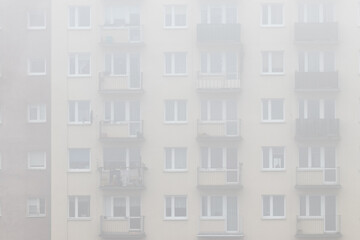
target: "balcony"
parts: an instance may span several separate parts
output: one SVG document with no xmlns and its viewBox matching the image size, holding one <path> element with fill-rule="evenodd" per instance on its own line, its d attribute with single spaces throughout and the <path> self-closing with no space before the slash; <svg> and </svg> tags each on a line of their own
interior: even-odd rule
<svg viewBox="0 0 360 240">
<path fill-rule="evenodd" d="M 133 190 L 144 189 L 144 179 L 143 175 L 144 167 L 136 167 L 132 168 L 128 168 L 110 169 L 106 169 L 100 168 L 100 187 L 105 190 Z"/>
<path fill-rule="evenodd" d="M 203 73 L 199 73 L 198 75 L 197 84 L 197 88 L 198 92 L 236 92 L 240 91 L 240 84 L 239 73 L 234 73 L 211 74 Z"/>
<path fill-rule="evenodd" d="M 301 140 L 338 140 L 339 138 L 339 119 L 297 119 L 296 122 L 296 139 Z"/>
<path fill-rule="evenodd" d="M 124 76 L 114 76 L 103 72 L 99 74 L 99 92 L 102 93 L 116 94 L 117 93 L 141 93 L 143 92 L 142 87 L 142 73 L 136 73 Z"/>
<path fill-rule="evenodd" d="M 296 188 L 314 189 L 335 188 L 340 188 L 340 185 L 339 168 L 325 168 L 321 169 L 315 168 L 311 169 L 307 168 L 297 168 L 296 173 Z"/>
<path fill-rule="evenodd" d="M 240 167 L 236 169 L 206 169 L 198 168 L 197 175 L 197 184 L 199 189 L 231 189 L 238 190 L 242 188 L 241 179 L 241 171 Z"/>
<path fill-rule="evenodd" d="M 144 228 L 144 217 L 142 216 L 134 217 L 118 218 L 102 216 L 100 220 L 101 224 L 101 232 L 100 236 L 104 239 L 140 239 L 145 237 Z"/>
<path fill-rule="evenodd" d="M 296 72 L 295 75 L 295 90 L 298 91 L 312 91 L 316 92 L 329 91 L 338 91 L 338 72 Z"/>
<path fill-rule="evenodd" d="M 336 43 L 338 40 L 338 24 L 334 22 L 328 22 L 324 23 L 295 23 L 295 42 L 312 43 Z"/>
<path fill-rule="evenodd" d="M 114 25 L 115 26 L 109 25 L 104 25 L 101 29 L 101 44 L 104 46 L 109 47 L 113 47 L 126 46 L 133 45 L 137 46 L 143 44 L 143 30 L 142 26 L 127 26 L 121 27 Z"/>
<path fill-rule="evenodd" d="M 100 122 L 100 140 L 103 141 L 123 141 L 127 142 L 132 141 L 142 141 L 143 139 L 143 122 L 141 121 L 137 121 L 115 122 L 110 122 L 102 121 L 104 122 Z"/>
<path fill-rule="evenodd" d="M 324 217 L 320 216 L 321 217 L 310 217 L 312 218 L 299 216 L 297 218 L 297 230 L 296 237 L 301 238 L 322 238 L 326 239 L 333 238 L 337 238 L 341 237 L 340 225 L 340 215 L 329 215 Z"/>
<path fill-rule="evenodd" d="M 197 27 L 197 39 L 198 43 L 227 43 L 240 44 L 240 24 L 198 24 Z"/>
<path fill-rule="evenodd" d="M 197 123 L 197 136 L 198 140 L 203 141 L 239 141 L 241 140 L 240 133 L 240 120 L 236 120 L 214 121 L 204 121 L 198 120 Z"/>
<path fill-rule="evenodd" d="M 222 239 L 226 238 L 227 239 L 237 239 L 242 238 L 244 237 L 242 225 L 242 218 L 239 216 L 235 216 L 234 218 L 230 217 L 229 216 L 227 220 L 226 217 L 221 218 L 210 218 L 208 219 L 204 218 L 200 218 L 198 238 L 203 238 Z"/>
</svg>

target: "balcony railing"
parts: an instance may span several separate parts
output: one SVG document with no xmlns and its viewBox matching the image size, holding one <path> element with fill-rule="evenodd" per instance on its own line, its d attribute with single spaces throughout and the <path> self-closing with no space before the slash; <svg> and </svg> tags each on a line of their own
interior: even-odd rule
<svg viewBox="0 0 360 240">
<path fill-rule="evenodd" d="M 103 140 L 123 140 L 127 141 L 132 140 L 142 140 L 143 138 L 143 122 L 141 121 L 136 121 L 116 122 L 112 122 L 102 121 L 104 122 L 100 122 L 100 139 Z"/>
<path fill-rule="evenodd" d="M 133 73 L 129 75 L 123 75 L 119 76 L 111 75 L 103 72 L 99 74 L 99 91 L 103 93 L 113 93 L 134 92 L 138 92 L 142 90 L 142 74 L 141 72 L 135 73 Z"/>
<path fill-rule="evenodd" d="M 123 238 L 142 238 L 145 236 L 144 229 L 144 216 L 135 216 L 122 218 L 101 216 L 100 223 L 101 221 L 101 238 L 110 238 L 114 239 Z"/>
<path fill-rule="evenodd" d="M 339 215 L 325 215 L 327 216 L 315 217 L 309 217 L 297 216 L 297 230 L 296 237 L 312 237 L 316 238 L 317 237 L 330 238 L 339 237 L 341 236 L 340 221 L 341 219 Z"/>
<path fill-rule="evenodd" d="M 114 25 L 104 25 L 101 29 L 101 44 L 105 45 L 106 46 L 114 46 L 126 44 L 139 44 L 143 43 L 143 31 L 142 26 L 127 26 L 121 27 Z"/>
<path fill-rule="evenodd" d="M 338 72 L 296 72 L 295 75 L 295 90 L 302 91 L 337 91 L 338 89 Z"/>
<path fill-rule="evenodd" d="M 201 43 L 240 43 L 240 24 L 198 24 L 197 27 L 197 41 Z"/>
<path fill-rule="evenodd" d="M 100 171 L 100 187 L 104 189 L 140 189 L 144 188 L 144 181 L 143 174 L 144 168 L 142 167 L 134 167 L 130 168 L 108 169 L 101 168 Z"/>
<path fill-rule="evenodd" d="M 296 138 L 299 140 L 338 140 L 339 136 L 339 119 L 297 119 L 296 122 Z"/>
<path fill-rule="evenodd" d="M 234 216 L 236 218 L 226 219 L 226 217 L 222 218 L 217 217 L 212 219 L 201 218 L 199 224 L 199 230 L 198 237 L 201 238 L 217 238 L 215 237 L 222 238 L 232 238 L 236 237 L 237 238 L 241 238 L 244 236 L 243 231 L 242 217 L 238 216 Z"/>
<path fill-rule="evenodd" d="M 197 85 L 197 89 L 200 91 L 239 91 L 241 86 L 240 85 L 239 73 L 236 72 L 234 73 L 210 74 L 206 73 L 200 73 L 198 74 Z"/>
<path fill-rule="evenodd" d="M 296 187 L 299 188 L 336 188 L 340 187 L 340 185 L 339 168 L 327 168 L 319 169 L 313 168 L 315 169 L 303 168 L 297 168 L 296 177 Z"/>
<path fill-rule="evenodd" d="M 197 183 L 199 188 L 208 189 L 240 189 L 242 185 L 241 182 L 241 168 L 239 167 L 240 168 L 230 169 L 206 169 L 198 168 L 197 175 L 198 173 L 197 179 Z"/>
<path fill-rule="evenodd" d="M 335 22 L 327 22 L 325 23 L 295 23 L 295 41 L 300 42 L 322 42 L 320 43 L 327 42 L 337 42 L 338 38 L 338 24 Z"/>
<path fill-rule="evenodd" d="M 240 120 L 236 120 L 214 121 L 204 121 L 198 120 L 197 123 L 197 135 L 199 140 L 216 140 L 220 139 L 225 140 L 241 140 L 240 133 Z"/>
</svg>

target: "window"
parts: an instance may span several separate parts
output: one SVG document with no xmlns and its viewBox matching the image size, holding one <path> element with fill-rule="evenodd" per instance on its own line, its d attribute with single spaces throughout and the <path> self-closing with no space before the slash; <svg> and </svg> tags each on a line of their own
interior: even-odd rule
<svg viewBox="0 0 360 240">
<path fill-rule="evenodd" d="M 129 76 L 133 78 L 134 77 L 140 77 L 140 55 L 136 53 L 130 53 L 132 54 L 117 52 L 115 53 L 105 54 L 105 69 L 106 73 L 108 73 L 112 76 Z"/>
<path fill-rule="evenodd" d="M 28 29 L 45 29 L 46 27 L 46 15 L 44 10 L 33 10 L 28 12 L 28 23 L 27 25 Z"/>
<path fill-rule="evenodd" d="M 168 171 L 182 171 L 187 169 L 187 149 L 185 148 L 165 148 L 165 170 Z"/>
<path fill-rule="evenodd" d="M 28 122 L 31 123 L 41 123 L 46 122 L 46 105 L 44 104 L 32 104 L 28 105 Z"/>
<path fill-rule="evenodd" d="M 165 53 L 165 75 L 184 75 L 187 73 L 186 64 L 186 53 L 182 52 L 175 52 L 171 53 Z"/>
<path fill-rule="evenodd" d="M 335 22 L 335 8 L 334 4 L 330 3 L 303 3 L 299 5 L 299 22 L 302 23 L 318 23 L 331 22 Z"/>
<path fill-rule="evenodd" d="M 139 7 L 134 6 L 128 7 L 130 6 L 113 6 L 109 7 L 105 7 L 105 26 L 110 27 L 120 27 L 135 26 L 139 26 L 140 24 L 140 11 Z"/>
<path fill-rule="evenodd" d="M 233 52 L 204 52 L 202 53 L 201 54 L 201 74 L 205 74 L 222 75 L 226 74 L 226 78 L 229 79 L 236 79 L 238 74 L 237 59 L 237 54 Z"/>
<path fill-rule="evenodd" d="M 141 222 L 137 223 L 137 219 L 140 220 L 141 212 L 141 204 L 140 197 L 136 196 L 111 196 L 109 197 L 105 197 L 105 213 L 106 217 L 117 218 L 124 218 L 129 217 L 131 216 L 133 221 L 135 221 L 131 223 L 136 226 L 138 224 L 140 229 L 140 223 Z"/>
<path fill-rule="evenodd" d="M 187 121 L 187 115 L 186 104 L 186 100 L 165 100 L 165 119 L 164 119 L 166 123 L 183 123 Z"/>
<path fill-rule="evenodd" d="M 278 219 L 285 218 L 285 197 L 282 195 L 264 195 L 262 196 L 263 208 L 263 218 L 274 219 Z"/>
<path fill-rule="evenodd" d="M 262 121 L 265 122 L 283 122 L 284 120 L 284 112 L 283 99 L 262 99 Z"/>
<path fill-rule="evenodd" d="M 108 122 L 115 123 L 127 122 L 129 121 L 134 123 L 136 122 L 140 123 L 140 102 L 138 101 L 123 101 L 115 100 L 113 101 L 106 101 L 105 104 L 105 116 L 104 120 Z"/>
<path fill-rule="evenodd" d="M 201 217 L 208 218 L 221 218 L 225 217 L 225 209 L 226 198 L 222 196 L 203 196 L 202 199 L 202 206 Z"/>
<path fill-rule="evenodd" d="M 0 151 L 0 171 L 2 168 L 2 153 Z"/>
<path fill-rule="evenodd" d="M 335 147 L 333 146 L 328 146 L 324 147 L 320 146 L 301 146 L 299 149 L 299 168 L 308 169 L 310 168 L 319 169 L 325 168 L 329 170 L 332 169 L 336 168 L 336 156 Z"/>
<path fill-rule="evenodd" d="M 69 218 L 89 218 L 90 216 L 90 196 L 69 196 L 68 200 L 69 202 L 69 210 L 68 215 L 69 213 Z"/>
<path fill-rule="evenodd" d="M 333 52 L 318 52 L 312 51 L 314 52 L 300 52 L 299 55 L 299 71 L 302 72 L 334 72 L 336 71 L 335 60 L 335 53 Z"/>
<path fill-rule="evenodd" d="M 224 168 L 233 169 L 237 169 L 238 165 L 237 153 L 237 149 L 228 147 L 227 148 L 223 147 L 202 147 L 201 150 L 201 169 L 208 169 L 206 170 L 213 169 L 213 170 L 220 169 L 226 169 Z"/>
<path fill-rule="evenodd" d="M 29 58 L 28 61 L 28 75 L 46 75 L 46 60 L 47 59 L 39 57 L 41 58 Z"/>
<path fill-rule="evenodd" d="M 212 100 L 205 100 L 201 101 L 201 121 L 215 122 L 232 121 L 236 120 L 237 122 L 237 104 L 235 100 L 210 99 Z"/>
<path fill-rule="evenodd" d="M 38 151 L 34 151 L 36 152 L 29 152 L 28 155 L 28 168 L 31 169 L 46 169 L 46 152 Z"/>
<path fill-rule="evenodd" d="M 335 100 L 333 99 L 300 99 L 299 102 L 299 118 L 302 119 L 335 119 Z"/>
<path fill-rule="evenodd" d="M 74 53 L 69 55 L 69 76 L 90 76 L 91 74 L 91 65 L 90 54 L 86 53 Z"/>
<path fill-rule="evenodd" d="M 183 28 L 187 26 L 186 7 L 185 5 L 168 5 L 166 6 L 165 7 L 165 15 L 164 24 L 165 28 Z"/>
<path fill-rule="evenodd" d="M 103 149 L 104 169 L 108 170 L 115 169 L 137 169 L 141 167 L 141 161 L 140 148 L 134 148 L 136 147 L 131 148 L 115 147 L 106 147 Z"/>
<path fill-rule="evenodd" d="M 179 220 L 188 218 L 187 217 L 187 197 L 185 196 L 166 196 L 165 199 L 165 219 L 169 219 L 174 220 L 179 219 Z"/>
<path fill-rule="evenodd" d="M 282 4 L 272 3 L 270 4 L 263 4 L 262 7 L 262 13 L 261 26 L 272 27 L 284 26 L 283 17 L 283 6 Z"/>
<path fill-rule="evenodd" d="M 90 102 L 88 101 L 69 101 L 69 123 L 72 124 L 89 124 L 91 123 L 90 118 L 91 120 Z"/>
<path fill-rule="evenodd" d="M 46 215 L 45 204 L 45 199 L 43 198 L 31 198 L 27 200 L 27 216 L 30 217 L 43 217 Z"/>
<path fill-rule="evenodd" d="M 70 6 L 69 9 L 69 23 L 68 27 L 71 29 L 89 29 L 91 26 L 91 20 L 90 7 L 88 6 Z"/>
<path fill-rule="evenodd" d="M 265 170 L 283 170 L 285 169 L 285 165 L 284 163 L 285 159 L 284 155 L 285 155 L 284 151 L 285 151 L 284 147 L 262 147 L 263 157 L 263 161 L 262 168 Z"/>
<path fill-rule="evenodd" d="M 90 149 L 72 148 L 70 149 L 69 150 L 69 170 L 76 171 L 89 171 L 90 169 Z"/>
<path fill-rule="evenodd" d="M 201 8 L 201 24 L 230 24 L 237 23 L 237 10 L 236 6 L 232 5 L 203 5 Z"/>
<path fill-rule="evenodd" d="M 262 74 L 283 74 L 284 72 L 284 68 L 283 63 L 284 61 L 283 56 L 283 52 L 281 51 L 264 51 L 266 52 L 262 52 Z"/>
</svg>

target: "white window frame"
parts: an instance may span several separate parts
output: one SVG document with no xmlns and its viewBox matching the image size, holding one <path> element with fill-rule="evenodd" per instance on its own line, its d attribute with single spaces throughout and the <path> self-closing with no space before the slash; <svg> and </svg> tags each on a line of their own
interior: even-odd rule
<svg viewBox="0 0 360 240">
<path fill-rule="evenodd" d="M 111 212 L 110 213 L 111 216 L 106 216 L 106 218 L 115 219 L 126 219 L 130 217 L 131 198 L 137 196 L 123 196 L 119 195 L 121 196 L 108 196 L 104 198 L 105 204 L 105 211 L 109 208 Z M 114 199 L 121 199 L 125 200 L 125 216 L 114 216 Z M 140 208 L 140 212 L 141 210 L 141 200 L 139 196 Z M 107 206 L 107 203 L 110 203 L 110 206 Z M 107 215 L 107 211 L 106 214 L 104 215 Z M 106 201 L 109 200 L 111 201 Z"/>
<path fill-rule="evenodd" d="M 284 75 L 284 71 L 285 67 L 284 68 L 285 63 L 284 58 L 284 51 L 262 51 L 262 65 L 261 74 L 264 75 Z M 274 71 L 273 68 L 273 55 L 277 54 L 279 53 L 281 54 L 282 62 L 282 71 Z M 265 64 L 267 65 L 268 70 L 266 73 L 264 70 L 264 65 Z M 264 63 L 264 59 L 266 55 L 268 60 L 266 63 Z"/>
<path fill-rule="evenodd" d="M 171 124 L 182 124 L 187 123 L 188 114 L 187 105 L 187 100 L 182 100 L 184 99 L 175 100 L 169 99 L 164 101 L 164 123 Z M 174 108 L 173 107 L 174 115 L 174 120 L 168 120 L 166 119 L 167 111 L 167 106 L 166 108 L 167 103 L 169 103 L 173 104 Z M 178 105 L 182 102 L 183 103 L 185 103 L 185 120 L 179 120 L 179 109 Z"/>
<path fill-rule="evenodd" d="M 141 18 L 140 14 L 140 10 L 139 7 L 135 6 L 109 6 L 105 8 L 104 19 L 105 17 L 104 26 L 104 27 L 110 29 L 126 28 L 130 26 L 138 26 L 136 25 L 130 25 L 130 15 L 135 13 L 139 15 L 139 18 Z M 113 13 L 117 11 L 121 11 L 126 12 L 125 20 L 123 24 L 116 24 L 115 19 L 116 21 L 116 15 L 117 14 Z"/>
<path fill-rule="evenodd" d="M 237 78 L 238 72 L 238 65 L 239 59 L 237 54 L 233 52 L 202 52 L 201 55 L 201 62 L 200 73 L 206 75 L 217 75 L 232 74 L 236 76 Z M 211 63 L 212 57 L 216 54 L 220 54 L 221 62 L 221 68 L 220 72 L 214 72 L 212 68 Z M 235 72 L 228 72 L 228 64 L 231 64 L 227 61 L 227 57 L 229 54 L 233 54 L 236 58 L 236 62 L 234 63 L 236 67 L 236 68 Z M 203 71 L 203 67 L 205 67 L 207 71 Z M 205 63 L 202 61 L 206 61 Z"/>
<path fill-rule="evenodd" d="M 227 204 L 227 198 L 226 196 L 218 195 L 207 195 L 201 197 L 201 219 L 217 219 L 221 220 L 226 218 Z M 212 213 L 212 202 L 213 198 L 221 198 L 222 200 L 222 215 L 220 216 L 213 216 Z M 203 205 L 204 201 L 203 203 L 204 198 L 206 201 L 206 206 L 207 210 L 206 211 L 206 215 L 203 211 L 204 206 Z"/>
<path fill-rule="evenodd" d="M 28 152 L 28 169 L 38 170 L 42 170 L 46 169 L 46 152 L 42 151 L 31 151 L 33 152 Z M 32 153 L 36 153 L 37 154 L 42 153 L 43 157 L 42 160 L 43 158 L 43 166 L 32 166 L 31 161 L 31 155 Z"/>
<path fill-rule="evenodd" d="M 285 147 L 283 146 L 263 146 L 262 149 L 262 170 L 265 171 L 283 171 L 286 169 L 285 164 L 286 160 Z M 278 167 L 278 168 L 273 166 L 274 164 L 274 151 L 276 148 L 281 149 L 282 149 L 283 165 L 283 167 Z M 264 156 L 265 152 L 263 151 L 266 149 L 268 149 L 268 166 L 270 167 L 266 168 L 264 165 L 264 160 L 265 162 Z M 280 164 L 281 166 L 281 163 Z"/>
<path fill-rule="evenodd" d="M 28 199 L 27 200 L 27 217 L 45 217 L 46 215 L 46 202 L 45 198 L 30 198 Z M 31 214 L 30 211 L 30 206 L 38 208 L 37 209 L 37 214 Z M 43 207 L 44 212 L 41 212 L 42 207 Z M 44 204 L 44 206 L 40 206 L 42 205 L 40 204 Z M 33 204 L 34 202 L 34 205 L 30 205 Z"/>
<path fill-rule="evenodd" d="M 29 104 L 28 107 L 28 122 L 31 123 L 44 123 L 47 121 L 47 117 L 46 104 Z M 31 111 L 33 107 L 36 111 L 36 119 L 31 119 Z"/>
<path fill-rule="evenodd" d="M 299 200 L 299 218 L 306 219 L 323 219 L 325 215 L 325 195 L 300 195 Z M 313 197 L 320 197 L 320 207 L 321 207 L 319 216 L 311 216 L 310 213 L 310 196 Z M 306 211 L 305 215 L 301 215 L 301 198 L 304 197 L 305 197 L 305 211 Z"/>
<path fill-rule="evenodd" d="M 267 4 L 262 4 L 261 9 L 261 13 L 260 26 L 263 27 L 284 27 L 284 5 L 281 3 L 265 3 Z M 272 16 L 273 12 L 272 7 L 274 7 L 275 6 L 281 6 L 282 16 L 282 23 L 280 24 L 273 24 L 272 21 Z M 264 22 L 263 15 L 264 17 L 263 11 L 267 11 L 267 22 L 266 24 L 262 23 Z"/>
<path fill-rule="evenodd" d="M 164 28 L 169 29 L 183 29 L 188 27 L 188 21 L 187 6 L 183 4 L 177 4 L 173 5 L 173 4 L 171 5 L 164 5 Z M 179 8 L 185 8 L 185 25 L 179 25 L 181 26 L 176 25 L 175 18 L 176 20 L 177 11 L 179 11 Z M 170 25 L 166 25 L 166 22 L 167 12 L 170 11 L 171 19 L 171 23 Z"/>
<path fill-rule="evenodd" d="M 86 125 L 91 124 L 91 116 L 92 114 L 91 105 L 90 101 L 86 100 L 70 100 L 68 103 L 68 124 L 79 125 Z M 87 121 L 81 121 L 79 118 L 79 102 L 87 102 L 89 106 L 89 120 Z M 70 104 L 71 104 L 74 103 L 74 119 L 75 117 L 74 121 L 71 121 L 70 118 L 71 113 L 69 112 L 71 111 Z"/>
<path fill-rule="evenodd" d="M 32 76 L 43 76 L 47 74 L 47 62 L 45 58 L 28 58 L 27 65 L 27 75 Z M 32 68 L 32 61 L 35 61 L 33 60 L 38 61 L 42 61 L 43 63 L 43 65 L 44 71 L 40 72 L 33 72 L 31 68 Z"/>
<path fill-rule="evenodd" d="M 91 218 L 91 197 L 88 195 L 69 195 L 68 198 L 68 219 L 75 220 L 80 220 L 82 219 L 87 220 Z M 88 200 L 89 208 L 89 216 L 85 216 L 83 217 L 79 216 L 79 199 L 82 198 L 86 199 L 85 198 Z M 74 197 L 74 217 L 70 217 L 70 198 Z"/>
<path fill-rule="evenodd" d="M 284 99 L 276 98 L 267 98 L 261 100 L 261 119 L 262 119 L 261 121 L 265 123 L 281 123 L 285 122 L 285 110 Z M 272 101 L 275 100 L 281 100 L 282 102 L 282 112 L 283 118 L 281 119 L 273 119 L 272 115 Z M 268 118 L 269 119 L 265 119 L 264 112 L 264 104 L 267 104 L 268 114 L 267 112 Z"/>
<path fill-rule="evenodd" d="M 187 148 L 185 147 L 166 147 L 164 150 L 165 157 L 164 166 L 164 171 L 169 172 L 184 172 L 188 170 L 187 157 Z M 184 158 L 185 164 L 185 168 L 176 168 L 176 151 L 180 151 L 178 150 L 185 151 L 185 160 Z M 170 159 L 168 159 L 167 159 L 167 151 L 169 151 L 171 156 L 170 155 Z M 167 168 L 167 161 L 169 160 L 171 163 L 169 168 Z"/>
<path fill-rule="evenodd" d="M 301 68 L 300 70 L 300 64 L 302 64 L 303 64 L 304 68 L 304 72 L 310 72 L 309 69 L 309 53 L 315 54 L 313 53 L 318 53 L 319 61 L 319 71 L 315 71 L 318 72 L 329 72 L 327 71 L 325 71 L 325 53 L 330 52 L 334 55 L 334 70 L 335 72 L 337 68 L 336 65 L 337 65 L 336 60 L 336 55 L 334 51 L 306 51 L 304 52 L 300 52 L 299 55 L 300 57 L 300 54 L 303 54 L 304 58 L 304 62 L 302 63 L 300 61 L 301 61 L 299 56 L 299 70 L 300 72 Z M 333 72 L 334 71 L 329 71 L 331 72 Z"/>
<path fill-rule="evenodd" d="M 188 200 L 186 195 L 166 195 L 164 198 L 164 220 L 187 220 L 188 216 Z M 185 198 L 186 216 L 175 216 L 175 202 L 176 198 Z M 171 216 L 166 216 L 167 201 L 165 201 L 169 198 L 171 202 L 171 207 L 170 205 L 171 211 Z"/>
<path fill-rule="evenodd" d="M 27 12 L 27 28 L 33 30 L 42 30 L 46 29 L 47 25 L 47 22 L 46 11 L 42 9 L 34 9 Z M 44 24 L 45 25 L 39 26 L 32 26 L 31 23 L 31 15 L 35 13 L 42 13 Z"/>
<path fill-rule="evenodd" d="M 323 170 L 325 167 L 325 161 L 326 163 L 325 156 L 325 152 L 326 150 L 324 146 L 305 146 L 303 147 L 307 149 L 307 156 L 306 160 L 307 164 L 307 167 L 300 167 L 300 163 L 299 165 L 299 169 L 301 169 L 306 170 L 304 169 L 311 170 Z M 319 148 L 320 150 L 320 167 L 313 167 L 313 161 L 312 156 L 313 156 L 312 152 L 314 148 Z M 335 152 L 335 164 L 336 162 L 336 149 L 334 146 Z M 301 161 L 299 155 L 299 162 Z"/>
<path fill-rule="evenodd" d="M 188 74 L 187 59 L 187 52 L 165 52 L 164 55 L 164 75 L 167 76 L 184 76 Z M 176 73 L 175 71 L 177 62 L 176 64 L 176 55 L 179 54 L 186 56 L 185 57 L 185 70 L 184 72 Z M 167 57 L 170 57 L 170 64 L 169 69 L 170 67 L 170 72 L 167 72 Z"/>
<path fill-rule="evenodd" d="M 237 104 L 236 100 L 232 99 L 209 99 L 201 101 L 201 107 L 206 107 L 207 111 L 206 109 L 207 114 L 206 119 L 201 119 L 202 122 L 211 123 L 221 123 L 229 121 L 235 121 L 233 120 L 228 120 L 227 117 L 227 104 L 235 103 L 237 108 Z M 221 115 L 222 115 L 220 120 L 213 120 L 211 116 L 212 114 L 212 109 L 211 105 L 215 103 L 216 101 L 220 101 L 222 106 L 221 107 L 222 112 Z M 206 106 L 203 106 L 203 104 L 206 104 Z"/>
<path fill-rule="evenodd" d="M 68 9 L 68 29 L 72 29 L 83 30 L 91 29 L 92 23 L 91 19 L 92 17 L 92 10 L 90 6 L 69 6 Z M 79 8 L 83 8 L 81 7 L 85 7 L 89 8 L 89 26 L 79 26 Z M 70 12 L 73 7 L 74 11 L 74 26 L 71 26 L 70 24 L 71 20 L 71 16 Z"/>
<path fill-rule="evenodd" d="M 68 172 L 90 172 L 91 170 L 91 149 L 89 148 L 69 148 L 68 151 Z M 71 159 L 70 154 L 71 150 L 88 150 L 89 157 L 88 162 L 89 167 L 87 168 L 70 168 L 70 163 Z"/>
<path fill-rule="evenodd" d="M 308 14 L 307 14 L 311 4 L 318 5 L 319 9 L 318 10 L 319 17 L 318 22 L 314 22 L 317 23 L 336 22 L 336 11 L 335 4 L 333 4 L 330 2 L 324 3 L 326 2 L 321 3 L 317 2 L 312 3 L 312 2 L 305 3 L 304 1 L 304 3 L 300 3 L 298 7 L 299 11 L 299 16 L 298 18 L 300 23 L 314 23 L 309 21 Z M 324 21 L 326 20 L 324 17 L 324 9 L 325 4 L 332 4 L 332 21 Z M 304 10 L 303 15 L 301 19 L 300 11 Z"/>
<path fill-rule="evenodd" d="M 115 52 L 113 52 L 105 55 L 105 72 L 111 76 L 130 76 L 131 72 L 130 71 L 130 60 L 133 55 L 135 55 L 138 57 L 139 61 L 139 65 L 141 65 L 140 54 L 134 53 Z M 114 60 L 116 55 L 121 55 L 122 53 L 125 57 L 126 63 L 126 73 L 124 74 L 116 74 L 115 71 L 115 60 Z M 107 57 L 109 57 L 110 63 L 110 71 L 108 71 L 107 66 Z"/>
<path fill-rule="evenodd" d="M 285 195 L 266 195 L 262 195 L 262 218 L 265 219 L 286 219 L 286 199 Z M 278 196 L 283 197 L 284 205 L 283 203 L 284 216 L 274 216 L 274 198 L 275 196 L 278 197 Z M 265 197 L 269 197 L 269 198 L 270 204 L 269 202 L 270 208 L 270 216 L 264 216 L 264 203 Z"/>
<path fill-rule="evenodd" d="M 238 14 L 238 9 L 236 5 L 218 4 L 209 4 L 201 6 L 201 10 L 205 12 L 206 12 L 206 18 L 205 23 L 203 21 L 202 24 L 205 24 L 214 24 L 211 15 L 211 9 L 221 9 L 221 24 L 229 24 L 228 22 L 228 18 L 226 10 L 229 8 L 233 8 L 235 9 L 236 17 L 235 21 L 237 24 L 239 19 Z M 202 18 L 202 14 L 200 14 L 200 18 Z"/>
<path fill-rule="evenodd" d="M 68 58 L 68 77 L 90 77 L 91 75 L 91 65 L 92 67 L 91 60 L 91 54 L 89 53 L 69 53 Z M 89 73 L 82 73 L 81 74 L 79 61 L 81 60 L 81 57 L 87 58 L 86 61 L 88 61 L 89 67 Z M 73 69 L 74 67 L 74 73 L 71 72 L 72 64 L 72 59 L 73 57 L 74 64 Z"/>
</svg>

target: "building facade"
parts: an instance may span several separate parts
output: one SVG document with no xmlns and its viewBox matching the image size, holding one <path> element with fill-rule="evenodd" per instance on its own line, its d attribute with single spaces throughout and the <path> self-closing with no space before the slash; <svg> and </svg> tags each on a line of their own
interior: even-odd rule
<svg viewBox="0 0 360 240">
<path fill-rule="evenodd" d="M 0 239 L 9 239 L 13 240 L 32 239 L 46 240 L 50 239 L 50 215 L 51 211 L 50 184 L 51 156 L 50 145 L 50 110 L 51 106 L 50 97 L 50 22 L 50 2 L 44 0 L 18 1 L 9 1 L 5 0 L 0 2 L 0 36 L 1 69 L 0 82 Z"/>
<path fill-rule="evenodd" d="M 65 0 L 52 2 L 51 93 L 52 204 L 53 202 L 51 240 L 76 239 L 256 239 L 327 239 L 331 238 L 356 239 L 360 215 L 358 183 L 359 177 L 359 144 L 356 139 L 359 128 L 359 45 L 359 1 L 340 2 L 335 0 L 253 1 L 228 0 L 168 1 Z"/>
</svg>

